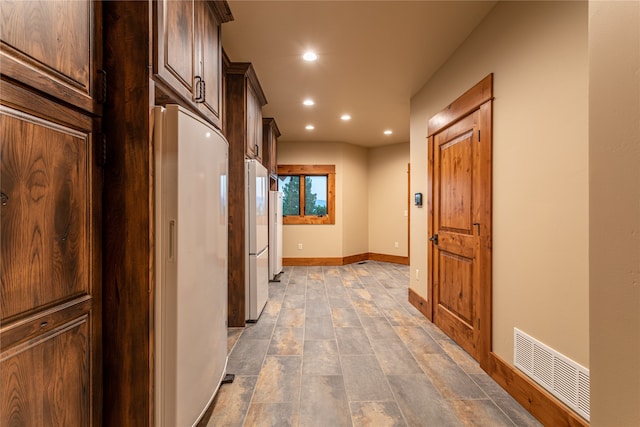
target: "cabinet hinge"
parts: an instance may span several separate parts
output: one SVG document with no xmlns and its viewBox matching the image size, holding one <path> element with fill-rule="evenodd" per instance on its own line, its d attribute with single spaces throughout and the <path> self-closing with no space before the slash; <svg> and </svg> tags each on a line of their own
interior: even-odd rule
<svg viewBox="0 0 640 427">
<path fill-rule="evenodd" d="M 107 161 L 107 139 L 106 134 L 100 132 L 97 136 L 96 150 L 97 152 L 97 162 L 99 166 L 104 167 Z"/>
<path fill-rule="evenodd" d="M 96 96 L 98 104 L 106 104 L 107 100 L 107 73 L 105 69 L 101 69 L 97 71 L 98 75 L 103 76 L 100 80 L 99 78 L 97 83 L 101 86 L 97 88 L 97 92 Z"/>
</svg>

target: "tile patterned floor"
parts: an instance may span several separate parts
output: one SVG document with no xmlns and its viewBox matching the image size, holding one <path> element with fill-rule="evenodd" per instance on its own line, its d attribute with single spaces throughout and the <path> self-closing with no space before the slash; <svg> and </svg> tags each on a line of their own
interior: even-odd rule
<svg viewBox="0 0 640 427">
<path fill-rule="evenodd" d="M 230 354 L 226 372 L 235 374 L 235 382 L 221 386 L 207 427 L 236 426 L 317 426 L 321 427 L 360 426 L 382 427 L 387 426 L 541 426 L 536 420 L 481 370 L 473 359 L 407 302 L 409 266 L 369 261 L 340 267 L 286 267 L 278 282 L 270 283 L 269 300 L 258 322 L 243 328 L 230 328 L 229 335 Z"/>
</svg>

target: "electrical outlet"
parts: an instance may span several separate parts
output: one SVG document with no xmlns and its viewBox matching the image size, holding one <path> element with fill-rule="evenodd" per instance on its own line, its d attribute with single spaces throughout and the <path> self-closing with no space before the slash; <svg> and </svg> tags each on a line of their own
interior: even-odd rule
<svg viewBox="0 0 640 427">
<path fill-rule="evenodd" d="M 421 270 L 417 269 L 415 271 L 415 276 L 416 280 L 419 280 L 419 275 L 420 271 Z"/>
<path fill-rule="evenodd" d="M 303 245 L 304 244 L 300 243 L 298 245 L 298 250 L 302 250 L 303 249 Z"/>
<path fill-rule="evenodd" d="M 396 241 L 394 244 L 394 246 L 395 248 L 399 248 L 399 242 Z"/>
</svg>

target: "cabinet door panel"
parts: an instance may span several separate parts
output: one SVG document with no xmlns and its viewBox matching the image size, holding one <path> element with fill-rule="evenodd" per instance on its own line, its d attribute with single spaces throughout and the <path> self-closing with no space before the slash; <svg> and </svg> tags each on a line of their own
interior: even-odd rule
<svg viewBox="0 0 640 427">
<path fill-rule="evenodd" d="M 18 117 L 18 112 L 4 108 L 0 116 L 2 137 L 0 142 L 1 162 L 0 180 L 5 199 L 2 207 L 0 247 L 2 251 L 1 322 L 6 320 L 79 295 L 88 293 L 88 207 L 86 202 L 90 196 L 87 186 L 87 152 L 89 145 L 89 135 L 32 117 Z"/>
<path fill-rule="evenodd" d="M 90 328 L 87 314 L 80 318 L 9 351 L 3 352 L 0 358 L 0 424 L 4 426 L 34 426 L 38 425 L 61 426 L 90 426 L 90 393 L 91 388 L 90 363 Z"/>
<path fill-rule="evenodd" d="M 201 111 L 220 128 L 221 83 L 221 54 L 220 31 L 220 24 L 211 9 L 209 2 L 199 2 L 201 9 L 201 13 L 197 15 L 201 21 L 200 41 L 201 55 L 201 61 L 200 65 L 203 79 L 206 85 L 204 101 L 201 105 Z"/>
<path fill-rule="evenodd" d="M 262 154 L 260 147 L 262 144 L 262 106 L 259 101 L 255 92 L 251 85 L 247 85 L 247 104 L 246 109 L 247 113 L 246 122 L 246 153 L 248 157 L 260 160 L 262 159 Z"/>
<path fill-rule="evenodd" d="M 101 219 L 102 175 L 96 161 L 95 133 L 100 127 L 100 121 L 4 80 L 0 80 L 0 248 L 0 384 L 0 425 L 92 426 L 100 424 L 102 395 L 101 346 Z"/>
<path fill-rule="evenodd" d="M 96 22 L 100 19 L 99 2 L 74 0 L 64 1 L 52 1 L 44 0 L 22 1 L 3 0 L 0 4 L 0 59 L 2 63 L 2 73 L 27 85 L 68 102 L 88 111 L 98 112 L 98 105 L 94 99 L 96 70 L 102 66 L 98 47 L 101 43 L 99 35 L 94 33 Z"/>
<path fill-rule="evenodd" d="M 157 31 L 157 45 L 156 72 L 171 88 L 186 99 L 192 101 L 193 97 L 194 55 L 194 5 L 193 0 L 166 0 L 158 2 Z"/>
</svg>

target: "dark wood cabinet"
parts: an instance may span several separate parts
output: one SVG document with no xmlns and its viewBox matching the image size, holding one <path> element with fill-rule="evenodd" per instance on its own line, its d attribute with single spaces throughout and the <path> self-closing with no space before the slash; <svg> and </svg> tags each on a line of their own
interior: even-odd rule
<svg viewBox="0 0 640 427">
<path fill-rule="evenodd" d="M 13 79 L 50 97 L 63 101 L 86 111 L 99 114 L 104 97 L 104 75 L 102 71 L 101 2 L 86 0 L 53 1 L 45 0 L 21 1 L 3 0 L 0 4 L 0 61 L 3 76 Z"/>
<path fill-rule="evenodd" d="M 102 69 L 102 1 L 53 1 L 0 1 L 0 251 L 0 422 L 2 426 L 48 425 L 53 426 L 97 426 L 102 425 L 102 164 L 101 114 L 105 98 L 104 73 Z"/>
<path fill-rule="evenodd" d="M 274 118 L 263 118 L 263 142 L 262 146 L 263 156 L 263 163 L 269 172 L 270 180 L 270 190 L 277 191 L 277 140 L 281 135 L 281 134 Z"/>
<path fill-rule="evenodd" d="M 266 104 L 265 97 L 251 63 L 237 63 L 224 61 L 225 95 L 225 134 L 229 143 L 229 170 L 228 193 L 229 212 L 228 293 L 229 303 L 228 308 L 229 326 L 236 327 L 245 325 L 246 316 L 245 295 L 245 253 L 246 249 L 245 234 L 245 197 L 246 185 L 245 158 L 261 158 L 262 134 L 262 106 Z"/>
<path fill-rule="evenodd" d="M 1 221 L 0 246 L 2 279 L 0 290 L 0 426 L 49 425 L 54 426 L 101 425 L 102 382 L 101 291 L 101 220 L 102 170 L 98 164 L 101 140 L 95 133 L 100 127 L 99 120 L 42 97 L 35 92 L 2 80 L 0 86 Z"/>
<path fill-rule="evenodd" d="M 158 100 L 165 100 L 177 96 L 172 102 L 177 101 L 190 108 L 197 110 L 217 127 L 221 128 L 222 80 L 220 31 L 222 23 L 232 19 L 231 13 L 226 2 L 183 0 L 164 0 L 156 2 L 156 11 L 154 23 L 155 34 L 154 53 L 154 71 L 158 85 Z"/>
<path fill-rule="evenodd" d="M 103 306 L 104 364 L 104 426 L 156 426 L 154 391 L 156 329 L 154 325 L 157 319 L 154 307 L 156 292 L 155 262 L 153 252 L 156 242 L 155 231 L 154 144 L 150 109 L 155 105 L 177 103 L 206 118 L 219 128 L 222 123 L 220 24 L 232 19 L 225 1 L 188 1 L 161 0 L 157 1 L 109 1 L 103 3 L 105 52 L 104 65 L 109 76 L 118 75 L 109 85 L 109 102 L 105 105 L 104 120 L 108 148 L 105 168 L 104 213 L 104 302 Z M 195 102 L 196 86 L 194 76 L 201 76 L 204 82 L 205 102 Z"/>
</svg>

